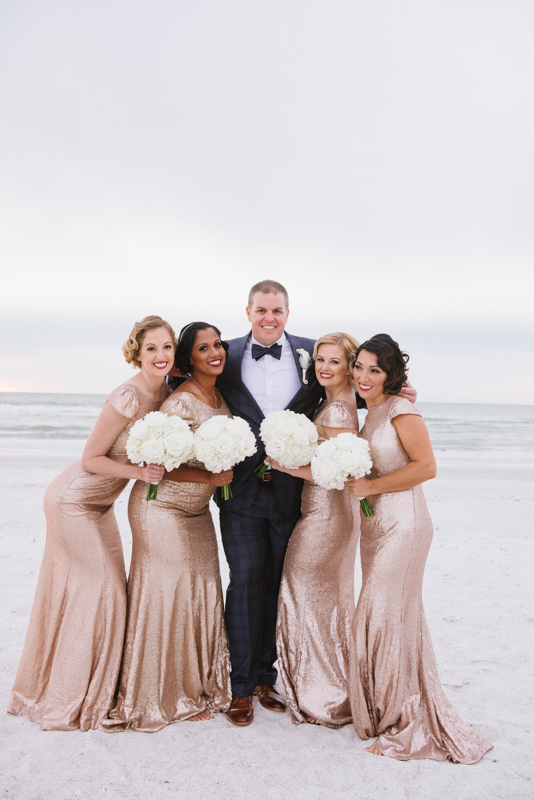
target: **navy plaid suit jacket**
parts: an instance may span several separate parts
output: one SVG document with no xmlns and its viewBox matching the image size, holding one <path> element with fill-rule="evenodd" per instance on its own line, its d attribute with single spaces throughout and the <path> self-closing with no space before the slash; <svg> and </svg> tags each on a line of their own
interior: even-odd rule
<svg viewBox="0 0 534 800">
<path fill-rule="evenodd" d="M 232 487 L 234 497 L 226 501 L 221 499 L 220 490 L 217 491 L 217 504 L 227 511 L 244 512 L 253 504 L 260 487 L 260 481 L 252 472 L 265 459 L 265 450 L 259 435 L 259 430 L 264 414 L 243 381 L 241 375 L 241 368 L 244 351 L 251 334 L 229 341 L 229 350 L 224 371 L 217 381 L 217 385 L 225 399 L 233 415 L 241 417 L 247 421 L 256 436 L 258 448 L 257 453 L 235 466 Z M 306 376 L 309 384 L 301 383 L 301 386 L 286 408 L 297 413 L 302 413 L 311 418 L 319 401 L 324 395 L 324 391 L 316 379 L 314 366 L 311 358 L 315 340 L 291 335 L 286 333 L 292 349 L 299 375 L 303 376 L 296 350 L 302 348 L 310 353 L 310 364 Z M 290 475 L 273 470 L 273 489 L 278 508 L 281 513 L 290 516 L 299 516 L 303 481 Z"/>
</svg>

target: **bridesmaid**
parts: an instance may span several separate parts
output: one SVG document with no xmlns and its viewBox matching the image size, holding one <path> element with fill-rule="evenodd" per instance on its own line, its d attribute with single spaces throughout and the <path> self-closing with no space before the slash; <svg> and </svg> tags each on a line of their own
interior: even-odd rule
<svg viewBox="0 0 534 800">
<path fill-rule="evenodd" d="M 368 752 L 402 760 L 428 758 L 473 764 L 493 746 L 461 720 L 443 693 L 423 609 L 422 596 L 423 573 L 434 530 L 420 484 L 436 476 L 436 465 L 427 429 L 417 409 L 407 400 L 394 396 L 406 378 L 408 357 L 388 335 L 380 334 L 363 343 L 355 356 L 353 374 L 358 393 L 366 402 L 369 410 L 361 435 L 369 442 L 374 466 L 370 478 L 349 479 L 351 493 L 358 497 L 368 497 L 375 514 L 369 518 L 362 517 L 361 550 L 363 582 L 353 622 L 349 669 L 349 692 L 354 726 L 360 738 L 378 737 Z"/>
<path fill-rule="evenodd" d="M 147 482 L 159 480 L 164 470 L 158 466 L 135 466 L 128 461 L 125 448 L 131 426 L 148 412 L 157 410 L 170 392 L 164 381 L 173 364 L 176 338 L 169 324 L 157 316 L 149 316 L 136 324 L 123 348 L 125 359 L 139 369 L 139 373 L 113 391 L 107 399 L 86 444 L 82 457 L 56 478 L 46 491 L 44 505 L 47 527 L 46 543 L 34 602 L 22 657 L 8 705 L 9 713 L 27 716 L 44 730 L 95 729 L 111 707 L 119 671 L 125 624 L 126 604 L 125 570 L 120 536 L 113 509 L 114 502 L 132 478 Z"/>
<path fill-rule="evenodd" d="M 145 502 L 146 486 L 138 481 L 130 495 L 129 516 L 133 538 L 132 560 L 128 583 L 128 621 L 117 704 L 102 727 L 110 731 L 130 728 L 144 732 L 153 732 L 180 720 L 206 720 L 213 716 L 213 711 L 228 710 L 231 700 L 229 654 L 223 612 L 223 604 L 216 535 L 208 504 L 217 486 L 228 485 L 232 479 L 232 470 L 216 474 L 206 471 L 201 463 L 193 460 L 164 476 L 155 501 Z M 182 330 L 176 354 L 176 366 L 190 377 L 162 404 L 161 411 L 185 419 L 194 431 L 205 421 L 216 415 L 232 415 L 214 384 L 224 367 L 226 351 L 217 327 L 195 321 Z"/>
<path fill-rule="evenodd" d="M 293 470 L 283 468 L 273 460 L 268 460 L 273 467 L 306 480 L 302 494 L 302 516 L 290 538 L 284 563 L 278 606 L 277 627 L 277 644 L 278 664 L 294 723 L 310 722 L 335 727 L 351 722 L 351 713 L 347 690 L 348 649 L 351 623 L 354 611 L 354 569 L 359 532 L 359 509 L 354 512 L 349 491 L 327 490 L 313 483 L 310 465 Z M 358 422 L 355 393 L 351 381 L 350 365 L 359 346 L 355 339 L 344 333 L 332 333 L 322 337 L 315 343 L 314 354 L 316 375 L 320 384 L 325 387 L 326 401 L 320 406 L 313 419 L 318 430 L 320 443 L 343 432 L 358 433 Z"/>
</svg>

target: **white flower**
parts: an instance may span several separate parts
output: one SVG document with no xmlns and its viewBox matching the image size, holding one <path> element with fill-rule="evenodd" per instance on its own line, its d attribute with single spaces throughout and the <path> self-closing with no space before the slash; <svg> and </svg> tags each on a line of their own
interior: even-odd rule
<svg viewBox="0 0 534 800">
<path fill-rule="evenodd" d="M 350 476 L 360 478 L 369 473 L 372 468 L 368 442 L 354 434 L 346 432 L 322 443 L 318 448 L 311 462 L 312 475 L 317 484 L 327 489 L 343 489 L 346 479 Z"/>
<path fill-rule="evenodd" d="M 195 454 L 197 459 L 202 462 L 207 470 L 216 473 L 229 469 L 255 453 L 257 448 L 254 434 L 246 421 L 240 418 L 229 418 L 221 415 L 208 420 L 200 426 L 194 435 Z"/>
<path fill-rule="evenodd" d="M 183 432 L 176 431 L 166 435 L 164 441 L 165 449 L 170 456 L 177 457 L 182 461 L 187 461 L 192 457 L 194 450 L 194 440 L 192 432 L 188 430 L 189 436 L 184 436 Z"/>
<path fill-rule="evenodd" d="M 168 472 L 191 458 L 193 454 L 193 435 L 187 422 L 179 417 L 175 416 L 170 416 L 162 412 L 150 412 L 143 419 L 136 421 L 130 430 L 126 450 L 129 460 L 133 463 L 150 463 L 163 464 Z"/>
<path fill-rule="evenodd" d="M 299 363 L 301 367 L 303 373 L 302 378 L 304 384 L 308 384 L 308 380 L 306 378 L 306 373 L 309 367 L 310 356 L 308 352 L 303 348 L 299 348 L 295 351 L 299 354 Z"/>
<path fill-rule="evenodd" d="M 159 411 L 153 411 L 155 412 L 150 412 L 142 419 L 146 424 L 151 427 L 159 427 L 162 425 L 164 425 L 167 419 L 167 415 Z"/>
<path fill-rule="evenodd" d="M 222 456 L 226 456 L 230 454 L 235 448 L 235 441 L 233 437 L 228 433 L 222 432 L 220 436 L 216 439 L 216 445 L 217 449 Z"/>
<path fill-rule="evenodd" d="M 205 463 L 207 459 L 209 459 L 213 449 L 209 442 L 205 440 L 197 439 L 195 442 L 195 456 L 200 462 Z"/>
<path fill-rule="evenodd" d="M 304 415 L 288 410 L 272 412 L 263 420 L 260 429 L 260 435 L 264 444 L 267 455 L 279 462 L 283 466 L 289 468 L 296 468 L 310 463 L 311 458 L 315 451 L 317 439 L 317 430 L 314 424 Z"/>
<path fill-rule="evenodd" d="M 141 419 L 136 421 L 130 430 L 130 435 L 138 439 L 144 439 L 148 433 L 149 429 L 148 424 L 145 419 Z"/>
<path fill-rule="evenodd" d="M 165 449 L 162 441 L 157 438 L 151 438 L 144 442 L 141 448 L 141 452 L 144 460 L 148 463 L 158 463 L 164 454 Z"/>
</svg>

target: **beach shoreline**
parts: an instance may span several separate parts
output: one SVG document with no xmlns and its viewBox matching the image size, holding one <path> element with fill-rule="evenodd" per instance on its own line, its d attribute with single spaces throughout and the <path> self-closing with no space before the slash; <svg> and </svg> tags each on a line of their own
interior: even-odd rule
<svg viewBox="0 0 534 800">
<path fill-rule="evenodd" d="M 530 565 L 534 468 L 500 466 L 514 463 L 513 454 L 489 454 L 476 465 L 438 453 L 438 478 L 424 486 L 435 530 L 424 582 L 425 608 L 445 692 L 462 717 L 495 745 L 480 763 L 470 767 L 427 761 L 399 762 L 369 756 L 351 725 L 338 730 L 291 724 L 289 714 L 272 714 L 257 706 L 255 723 L 245 730 L 233 727 L 219 714 L 210 722 L 176 724 L 152 735 L 130 732 L 112 735 L 95 731 L 85 733 L 43 732 L 27 719 L 4 713 L 22 649 L 44 543 L 45 527 L 42 500 L 45 488 L 73 459 L 56 455 L 4 455 L 0 464 L 0 545 L 2 560 L 0 623 L 3 631 L 0 664 L 1 797 L 19 800 L 71 800 L 78 798 L 192 798 L 210 796 L 240 800 L 341 798 L 439 800 L 533 799 L 534 787 L 532 712 L 533 669 L 527 655 L 532 630 L 534 599 Z M 127 562 L 132 544 L 126 517 L 128 489 L 117 501 L 116 510 Z M 227 584 L 228 570 L 221 550 L 222 585 Z"/>
</svg>

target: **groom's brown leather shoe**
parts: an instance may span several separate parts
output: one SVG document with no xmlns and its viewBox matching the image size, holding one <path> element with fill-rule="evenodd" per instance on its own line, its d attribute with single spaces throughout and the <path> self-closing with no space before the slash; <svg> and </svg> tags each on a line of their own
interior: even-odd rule
<svg viewBox="0 0 534 800">
<path fill-rule="evenodd" d="M 254 691 L 254 695 L 258 696 L 261 705 L 266 709 L 280 712 L 284 712 L 286 708 L 285 702 L 274 686 L 268 686 L 257 686 Z"/>
<path fill-rule="evenodd" d="M 252 696 L 246 696 L 242 697 L 233 695 L 230 708 L 226 713 L 227 719 L 233 724 L 237 726 L 246 726 L 252 723 L 254 716 L 252 701 Z"/>
</svg>

